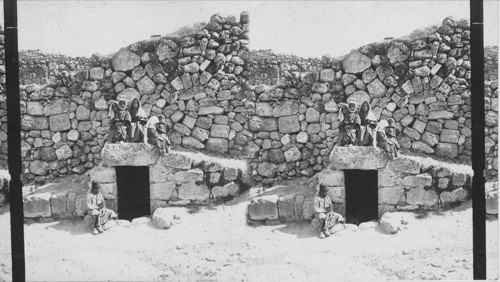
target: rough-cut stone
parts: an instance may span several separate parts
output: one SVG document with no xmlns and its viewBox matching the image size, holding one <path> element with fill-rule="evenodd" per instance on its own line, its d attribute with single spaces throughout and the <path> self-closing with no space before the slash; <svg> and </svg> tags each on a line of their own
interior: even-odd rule
<svg viewBox="0 0 500 282">
<path fill-rule="evenodd" d="M 212 137 L 208 139 L 206 144 L 206 148 L 208 151 L 219 152 L 226 152 L 230 149 L 229 148 L 228 140 L 224 138 L 212 138 Z"/>
<path fill-rule="evenodd" d="M 414 151 L 421 152 L 428 154 L 432 154 L 435 152 L 434 149 L 427 144 L 421 141 L 413 141 L 411 147 Z"/>
<path fill-rule="evenodd" d="M 403 180 L 403 185 L 413 187 L 424 186 L 431 186 L 432 184 L 432 176 L 429 174 L 419 174 L 412 176 L 414 175 L 404 177 Z"/>
<path fill-rule="evenodd" d="M 189 147 L 197 149 L 205 149 L 205 145 L 198 140 L 192 137 L 188 136 L 189 137 L 184 137 L 182 140 L 182 145 L 186 147 Z"/>
<path fill-rule="evenodd" d="M 145 144 L 141 143 L 125 143 L 121 144 L 106 144 L 103 148 L 101 152 L 102 162 L 104 166 L 146 166 L 155 164 L 158 158 L 158 154 L 155 149 L 148 148 Z"/>
<path fill-rule="evenodd" d="M 278 219 L 278 207 L 277 203 L 280 198 L 276 195 L 270 195 L 268 196 L 264 196 L 252 199 L 252 200 L 248 207 L 248 212 L 250 220 L 274 220 Z"/>
<path fill-rule="evenodd" d="M 287 100 L 277 105 L 276 105 L 273 110 L 273 116 L 276 117 L 280 117 L 294 115 L 298 112 L 299 108 L 299 102 L 296 100 Z"/>
<path fill-rule="evenodd" d="M 384 97 L 387 90 L 386 86 L 378 79 L 374 79 L 370 84 L 368 84 L 367 88 L 369 93 L 372 98 L 377 98 Z"/>
<path fill-rule="evenodd" d="M 227 125 L 225 125 L 213 124 L 211 128 L 210 135 L 212 137 L 224 138 L 228 138 L 229 136 L 230 127 Z"/>
<path fill-rule="evenodd" d="M 69 111 L 70 105 L 70 101 L 67 99 L 57 99 L 48 103 L 47 103 L 43 109 L 43 115 L 48 116 L 65 113 Z M 28 102 L 28 110 L 30 110 L 30 105 Z"/>
<path fill-rule="evenodd" d="M 131 70 L 140 64 L 140 57 L 124 48 L 123 48 L 112 58 L 112 63 L 114 70 L 119 71 L 127 71 Z"/>
<path fill-rule="evenodd" d="M 320 184 L 323 184 L 329 186 L 344 186 L 344 172 L 341 170 L 324 169 L 316 175 Z"/>
<path fill-rule="evenodd" d="M 175 182 L 163 182 L 161 183 L 151 183 L 150 186 L 150 197 L 151 199 L 160 200 L 169 200 L 175 192 L 175 188 L 176 188 Z"/>
<path fill-rule="evenodd" d="M 378 185 L 381 187 L 393 187 L 402 185 L 402 181 L 404 174 L 400 172 L 398 172 L 388 169 L 383 169 L 378 172 Z"/>
<path fill-rule="evenodd" d="M 305 115 L 307 123 L 308 122 L 319 122 L 320 116 L 320 112 L 319 112 L 315 109 L 311 107 L 312 108 L 308 108 Z"/>
<path fill-rule="evenodd" d="M 224 109 L 220 107 L 214 106 L 208 106 L 206 107 L 200 107 L 198 113 L 198 115 L 207 115 L 214 114 L 212 115 L 218 114 L 222 114 L 224 113 Z"/>
<path fill-rule="evenodd" d="M 116 182 L 116 175 L 115 168 L 106 167 L 100 166 L 96 166 L 90 171 L 89 172 L 90 177 L 91 175 L 91 180 L 96 181 L 100 183 L 111 183 Z"/>
<path fill-rule="evenodd" d="M 137 87 L 139 90 L 140 95 L 146 95 L 150 94 L 154 92 L 156 88 L 156 84 L 147 76 L 145 76 L 137 82 Z"/>
<path fill-rule="evenodd" d="M 136 89 L 132 88 L 126 88 L 117 95 L 116 99 L 118 100 L 123 99 L 127 101 L 127 104 L 130 104 L 133 99 L 140 99 L 140 94 Z"/>
<path fill-rule="evenodd" d="M 421 165 L 420 163 L 412 159 L 404 157 L 400 157 L 388 163 L 388 168 L 392 169 L 396 171 L 402 172 L 410 174 L 418 174 L 420 173 Z"/>
<path fill-rule="evenodd" d="M 400 187 L 391 187 L 387 188 L 379 188 L 378 191 L 378 203 L 381 204 L 385 204 L 396 205 L 404 195 L 404 189 Z"/>
<path fill-rule="evenodd" d="M 396 64 L 396 63 L 405 61 L 409 56 L 411 52 L 411 51 L 403 42 L 395 41 L 396 42 L 392 42 L 390 47 L 388 48 L 387 52 L 387 56 L 389 59 L 391 64 Z"/>
<path fill-rule="evenodd" d="M 163 208 L 157 208 L 154 212 L 151 218 L 152 223 L 156 226 L 161 229 L 168 229 L 175 225 L 182 217 L 187 216 L 187 212 L 185 208 L 175 207 L 167 207 Z"/>
<path fill-rule="evenodd" d="M 301 154 L 300 150 L 296 147 L 292 147 L 284 153 L 284 154 L 286 161 L 290 162 L 294 162 L 295 161 L 300 160 L 301 156 Z"/>
<path fill-rule="evenodd" d="M 309 135 L 305 132 L 302 131 L 298 133 L 296 137 L 296 141 L 299 143 L 303 143 L 303 144 L 307 143 L 309 136 Z"/>
<path fill-rule="evenodd" d="M 176 183 L 194 182 L 203 181 L 204 174 L 202 170 L 200 169 L 191 169 L 191 170 L 184 171 L 186 170 L 179 171 L 174 174 L 174 179 Z"/>
<path fill-rule="evenodd" d="M 411 205 L 419 205 L 432 206 L 436 205 L 438 200 L 438 196 L 435 191 L 431 189 L 427 190 L 426 190 L 422 187 L 411 188 L 407 193 L 407 203 Z"/>
<path fill-rule="evenodd" d="M 64 160 L 70 158 L 72 155 L 72 151 L 70 147 L 66 144 L 57 149 L 56 152 L 57 158 L 60 160 Z"/>
<path fill-rule="evenodd" d="M 204 201 L 208 200 L 209 195 L 210 191 L 209 190 L 205 184 L 202 184 L 198 185 L 193 182 L 186 182 L 188 183 L 183 183 L 178 189 L 178 197 L 179 199 Z"/>
<path fill-rule="evenodd" d="M 358 50 L 353 50 L 343 59 L 342 64 L 346 73 L 354 73 L 354 74 L 363 72 L 371 66 L 371 59 L 357 51 Z"/>
<path fill-rule="evenodd" d="M 445 191 L 440 194 L 440 197 L 442 204 L 447 204 L 459 202 L 463 202 L 463 201 L 467 200 L 468 195 L 467 191 L 462 188 L 459 188 L 449 192 Z"/>
<path fill-rule="evenodd" d="M 402 222 L 403 222 L 400 214 L 398 213 L 397 213 L 385 212 L 380 219 L 379 224 L 381 228 L 381 229 L 390 234 L 396 234 L 402 227 Z"/>
<path fill-rule="evenodd" d="M 68 113 L 62 113 L 64 114 L 54 115 L 49 117 L 50 130 L 53 131 L 65 131 L 71 129 L 71 124 Z"/>
<path fill-rule="evenodd" d="M 256 115 L 264 117 L 272 117 L 273 115 L 273 108 L 267 103 L 256 103 Z"/>
<path fill-rule="evenodd" d="M 454 115 L 452 112 L 444 111 L 431 111 L 428 116 L 429 121 L 430 120 L 443 119 L 453 119 Z"/>
<path fill-rule="evenodd" d="M 450 158 L 454 158 L 458 156 L 458 145 L 456 144 L 448 143 L 444 143 L 442 142 L 438 144 L 435 151 L 436 155 Z"/>
<path fill-rule="evenodd" d="M 350 95 L 348 97 L 346 102 L 348 103 L 355 102 L 358 108 L 362 105 L 362 103 L 366 101 L 369 102 L 371 101 L 370 95 L 364 91 L 360 91 L 357 91 Z"/>
<path fill-rule="evenodd" d="M 277 203 L 278 207 L 278 212 L 280 220 L 281 219 L 290 219 L 294 217 L 295 207 L 295 200 L 293 196 L 286 196 L 284 197 L 279 197 L 279 199 Z"/>
<path fill-rule="evenodd" d="M 239 186 L 235 183 L 234 182 L 230 182 L 223 186 L 216 186 L 212 188 L 212 193 L 215 198 L 222 198 L 230 196 L 234 196 L 238 194 L 239 190 Z"/>
<path fill-rule="evenodd" d="M 49 121 L 47 117 L 37 117 L 26 115 L 24 115 L 21 119 L 21 129 L 24 130 L 28 131 L 33 130 L 44 130 L 49 129 Z"/>
<path fill-rule="evenodd" d="M 262 162 L 257 164 L 257 171 L 259 175 L 267 177 L 274 177 L 277 171 L 277 167 L 274 163 L 266 162 Z"/>
<path fill-rule="evenodd" d="M 51 194 L 52 193 L 46 192 L 44 193 L 38 193 L 31 195 L 26 196 L 23 201 L 23 205 L 24 217 L 28 218 L 51 217 L 52 215 L 50 202 Z"/>
<path fill-rule="evenodd" d="M 275 118 L 265 118 L 254 116 L 249 120 L 249 129 L 252 131 L 274 131 L 278 130 L 278 124 Z"/>
<path fill-rule="evenodd" d="M 384 168 L 389 160 L 386 153 L 382 151 L 379 152 L 374 148 L 370 146 L 364 146 L 342 147 L 336 146 L 332 151 L 330 155 L 331 168 L 336 170 L 353 169 L 380 169 Z"/>
<path fill-rule="evenodd" d="M 458 130 L 442 129 L 440 136 L 440 142 L 453 143 L 458 143 L 460 135 L 460 133 Z"/>
<path fill-rule="evenodd" d="M 292 133 L 299 132 L 300 130 L 300 125 L 297 115 L 292 115 L 294 116 L 288 116 L 280 117 L 278 120 L 279 127 L 279 131 L 282 133 Z"/>
</svg>

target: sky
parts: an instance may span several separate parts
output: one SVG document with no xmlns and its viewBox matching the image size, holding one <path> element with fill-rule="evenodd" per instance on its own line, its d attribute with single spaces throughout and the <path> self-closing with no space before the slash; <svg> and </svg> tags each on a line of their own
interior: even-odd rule
<svg viewBox="0 0 500 282">
<path fill-rule="evenodd" d="M 259 49 L 270 49 L 278 53 L 293 54 L 304 57 L 320 57 L 326 54 L 341 56 L 362 45 L 381 40 L 386 37 L 397 37 L 406 35 L 418 28 L 441 23 L 446 16 L 469 19 L 469 1 L 266 1 L 97 1 L 25 1 L 18 1 L 19 50 L 39 49 L 45 52 L 65 54 L 71 56 L 89 56 L 96 52 L 105 55 L 110 54 L 129 44 L 146 39 L 155 34 L 165 35 L 187 25 L 202 21 L 207 22 L 212 14 L 218 12 L 224 15 L 233 15 L 239 18 L 240 11 L 250 11 L 250 48 L 254 50 Z M 498 1 L 489 0 L 484 2 L 485 46 L 498 45 Z"/>
</svg>

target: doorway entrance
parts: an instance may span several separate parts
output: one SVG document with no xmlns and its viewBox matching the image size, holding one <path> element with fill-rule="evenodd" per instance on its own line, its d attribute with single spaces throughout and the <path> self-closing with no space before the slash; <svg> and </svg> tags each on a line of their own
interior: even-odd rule
<svg viewBox="0 0 500 282">
<path fill-rule="evenodd" d="M 378 220 L 378 172 L 375 170 L 344 170 L 345 182 L 346 204 L 346 222 L 349 223 L 359 225 L 360 223 L 372 220 Z"/>
<path fill-rule="evenodd" d="M 115 167 L 116 173 L 118 196 L 118 217 L 121 219 L 131 220 L 146 215 L 150 215 L 150 198 L 149 175 L 149 167 L 145 166 L 121 166 L 119 167 Z"/>
</svg>

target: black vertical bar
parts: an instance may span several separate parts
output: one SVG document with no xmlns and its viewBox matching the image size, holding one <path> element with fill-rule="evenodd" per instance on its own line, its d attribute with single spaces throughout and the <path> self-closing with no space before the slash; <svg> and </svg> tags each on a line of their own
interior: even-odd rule
<svg viewBox="0 0 500 282">
<path fill-rule="evenodd" d="M 474 174 L 472 183 L 473 229 L 473 278 L 476 280 L 482 280 L 486 279 L 486 230 L 485 189 L 485 180 L 484 176 L 485 162 L 485 137 L 484 126 L 485 122 L 484 105 L 484 59 L 483 26 L 483 0 L 470 0 L 471 28 L 471 101 L 472 114 L 471 116 L 472 126 L 472 166 Z"/>
<path fill-rule="evenodd" d="M 19 81 L 18 35 L 17 24 L 17 1 L 8 1 L 4 0 L 5 36 L 5 53 L 6 75 L 7 110 L 8 152 L 8 165 L 11 178 L 9 191 L 10 207 L 11 233 L 12 267 L 12 277 L 13 281 L 25 281 L 25 259 L 24 250 L 23 209 L 22 188 L 21 175 L 22 171 L 21 150 L 21 131 Z"/>
</svg>

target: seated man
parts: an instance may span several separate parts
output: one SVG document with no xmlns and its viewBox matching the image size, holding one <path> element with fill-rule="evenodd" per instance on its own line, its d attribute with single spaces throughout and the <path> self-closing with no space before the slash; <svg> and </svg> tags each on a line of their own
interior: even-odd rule
<svg viewBox="0 0 500 282">
<path fill-rule="evenodd" d="M 328 188 L 325 184 L 320 184 L 318 193 L 314 200 L 315 220 L 319 221 L 319 237 L 323 239 L 330 236 L 331 234 L 329 230 L 333 227 L 338 223 L 342 223 L 346 220 L 340 214 L 333 212 L 332 208 L 333 208 L 332 202 L 328 194 Z"/>
<path fill-rule="evenodd" d="M 93 234 L 96 235 L 103 232 L 102 226 L 111 219 L 116 219 L 117 217 L 116 213 L 111 210 L 106 208 L 106 204 L 101 191 L 101 184 L 97 182 L 93 181 L 91 189 L 87 195 L 87 203 L 88 213 L 92 218 Z"/>
<path fill-rule="evenodd" d="M 144 142 L 149 148 L 150 146 L 149 144 L 155 145 L 159 150 L 162 156 L 166 156 L 166 154 L 170 152 L 171 143 L 167 135 L 167 133 L 170 129 L 166 122 L 164 115 L 160 115 L 151 117 L 146 125 L 146 134 L 144 137 Z"/>
</svg>

